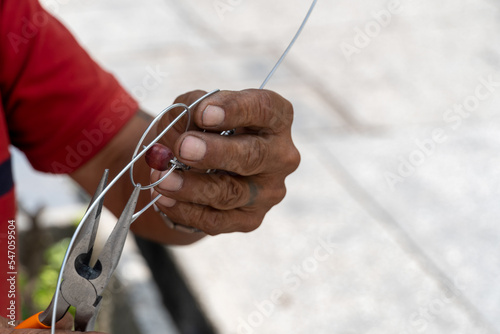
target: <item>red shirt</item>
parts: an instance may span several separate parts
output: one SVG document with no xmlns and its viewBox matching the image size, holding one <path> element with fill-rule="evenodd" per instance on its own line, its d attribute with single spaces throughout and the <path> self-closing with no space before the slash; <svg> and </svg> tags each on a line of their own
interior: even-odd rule
<svg viewBox="0 0 500 334">
<path fill-rule="evenodd" d="M 0 315 L 5 317 L 12 313 L 9 309 L 19 295 L 12 284 L 17 270 L 15 254 L 16 241 L 9 235 L 15 235 L 15 200 L 9 149 L 9 145 L 14 145 L 24 152 L 35 169 L 52 173 L 68 173 L 77 169 L 101 150 L 132 116 L 138 108 L 137 103 L 126 93 L 113 76 L 100 68 L 78 44 L 68 31 L 53 17 L 44 10 L 36 0 L 0 0 L 0 209 Z"/>
</svg>

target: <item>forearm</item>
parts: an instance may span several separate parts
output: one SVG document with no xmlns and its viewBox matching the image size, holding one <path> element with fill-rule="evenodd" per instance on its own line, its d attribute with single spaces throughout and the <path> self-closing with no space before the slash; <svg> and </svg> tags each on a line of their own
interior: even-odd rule
<svg viewBox="0 0 500 334">
<path fill-rule="evenodd" d="M 152 120 L 151 116 L 140 111 L 131 120 L 100 153 L 75 172 L 69 175 L 89 193 L 93 193 L 105 169 L 110 169 L 110 181 L 130 162 L 134 150 L 140 138 Z M 172 244 L 189 244 L 202 238 L 205 234 L 201 233 L 190 234 L 173 230 L 167 227 L 161 216 L 151 208 L 142 214 L 131 226 L 131 230 L 139 236 L 163 243 Z M 105 197 L 105 206 L 116 216 L 120 215 L 133 189 L 128 172 L 118 180 Z M 150 167 L 145 163 L 144 159 L 140 159 L 134 166 L 135 181 L 144 185 L 150 183 Z M 150 191 L 145 190 L 141 192 L 137 208 L 141 208 L 151 201 Z M 146 144 L 156 136 L 156 132 L 153 128 L 146 140 Z"/>
</svg>

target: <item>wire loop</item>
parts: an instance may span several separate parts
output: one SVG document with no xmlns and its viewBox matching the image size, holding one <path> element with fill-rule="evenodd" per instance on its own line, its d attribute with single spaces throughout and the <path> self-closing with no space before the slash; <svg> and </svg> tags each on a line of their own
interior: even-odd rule
<svg viewBox="0 0 500 334">
<path fill-rule="evenodd" d="M 220 91 L 217 89 L 206 94 L 188 106 L 182 103 L 176 103 L 166 108 L 156 116 L 145 131 L 137 144 L 133 154 L 132 161 L 135 161 L 130 167 L 130 180 L 134 187 L 138 184 L 134 181 L 133 169 L 134 171 L 134 165 L 137 160 L 136 158 L 141 157 L 171 129 L 178 121 L 186 115 L 188 116 L 188 120 L 186 130 L 188 129 L 191 117 L 192 109 L 206 98 Z M 183 108 L 183 111 L 150 143 L 146 146 L 143 146 L 143 143 L 149 133 L 157 122 L 166 114 L 170 111 L 177 108 Z M 170 175 L 173 170 L 179 166 L 175 161 L 172 164 L 173 167 L 161 178 L 157 181 L 148 185 L 139 187 L 141 191 L 153 188 L 158 185 Z M 139 152 L 140 147 L 143 147 L 143 150 Z"/>
</svg>

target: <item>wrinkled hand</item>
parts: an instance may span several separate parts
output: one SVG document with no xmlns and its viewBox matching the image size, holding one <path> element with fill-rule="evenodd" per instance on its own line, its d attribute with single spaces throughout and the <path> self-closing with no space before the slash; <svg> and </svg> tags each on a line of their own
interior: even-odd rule
<svg viewBox="0 0 500 334">
<path fill-rule="evenodd" d="M 293 117 L 293 108 L 289 102 L 274 92 L 265 90 L 247 90 L 238 92 L 222 91 L 203 100 L 192 113 L 188 131 L 185 133 L 188 117 L 183 117 L 159 142 L 170 148 L 179 161 L 193 168 L 188 171 L 177 170 L 156 187 L 155 191 L 163 195 L 156 205 L 175 223 L 197 228 L 211 235 L 236 231 L 247 232 L 256 229 L 261 223 L 266 213 L 284 198 L 286 191 L 284 179 L 299 166 L 300 156 L 291 139 L 291 128 Z M 206 93 L 201 91 L 194 91 L 178 97 L 175 102 L 188 105 Z M 168 125 L 181 111 L 175 109 L 167 113 L 159 123 L 158 133 Z M 220 136 L 221 131 L 237 129 L 233 136 Z M 150 178 L 153 182 L 158 180 L 162 174 L 155 170 Z M 210 169 L 217 169 L 215 173 L 205 173 Z"/>
</svg>

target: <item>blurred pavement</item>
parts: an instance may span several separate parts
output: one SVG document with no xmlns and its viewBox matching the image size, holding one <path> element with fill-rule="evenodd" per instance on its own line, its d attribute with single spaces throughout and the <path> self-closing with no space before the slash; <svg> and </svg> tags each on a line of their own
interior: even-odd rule
<svg viewBox="0 0 500 334">
<path fill-rule="evenodd" d="M 192 246 L 173 248 L 180 267 L 220 334 L 279 333 L 404 333 L 500 333 L 500 258 L 499 253 L 500 183 L 500 42 L 496 34 L 500 29 L 500 3 L 492 0 L 404 0 L 398 1 L 320 0 L 307 26 L 288 58 L 267 86 L 291 100 L 295 107 L 294 139 L 303 157 L 299 170 L 287 179 L 288 197 L 268 214 L 262 226 L 252 233 L 224 235 L 208 238 Z M 177 95 L 193 89 L 241 89 L 259 86 L 295 32 L 309 7 L 310 1 L 158 0 L 48 0 L 46 5 L 62 19 L 99 63 L 114 73 L 152 115 L 169 105 Z M 156 90 L 146 90 L 141 82 L 151 69 L 162 72 Z"/>
</svg>

